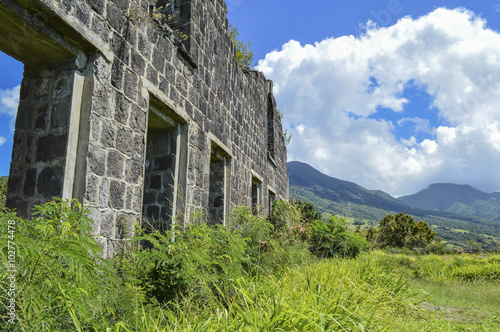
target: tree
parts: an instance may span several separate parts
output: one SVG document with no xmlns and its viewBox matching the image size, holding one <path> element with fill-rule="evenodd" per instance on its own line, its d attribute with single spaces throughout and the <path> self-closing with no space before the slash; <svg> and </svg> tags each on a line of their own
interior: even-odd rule
<svg viewBox="0 0 500 332">
<path fill-rule="evenodd" d="M 379 229 L 373 228 L 373 227 L 367 231 L 367 240 L 371 242 L 375 245 L 381 248 L 390 247 L 403 248 L 401 247 L 414 248 L 422 248 L 431 243 L 436 238 L 436 234 L 427 223 L 422 221 L 416 222 L 413 217 L 405 213 L 400 213 L 395 216 L 391 214 L 388 215 L 381 220 Z"/>
<path fill-rule="evenodd" d="M 236 49 L 236 61 L 238 65 L 242 68 L 249 68 L 252 64 L 254 58 L 254 54 L 252 51 L 252 45 L 250 41 L 246 44 L 242 42 L 242 41 L 238 39 L 239 33 L 237 29 L 230 24 L 228 28 L 228 33 Z"/>
</svg>

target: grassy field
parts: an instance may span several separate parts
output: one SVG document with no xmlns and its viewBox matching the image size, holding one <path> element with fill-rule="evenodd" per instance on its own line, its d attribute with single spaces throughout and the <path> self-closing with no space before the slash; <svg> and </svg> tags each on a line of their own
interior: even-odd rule
<svg viewBox="0 0 500 332">
<path fill-rule="evenodd" d="M 252 215 L 250 208 L 239 208 L 231 217 L 227 227 L 209 227 L 201 220 L 193 220 L 191 225 L 176 233 L 176 242 L 171 241 L 173 234 L 157 232 L 139 232 L 124 252 L 111 260 L 100 259 L 101 251 L 92 234 L 91 221 L 81 205 L 52 202 L 40 207 L 40 216 L 27 221 L 4 209 L 0 214 L 0 308 L 1 330 L 14 331 L 259 331 L 500 331 L 500 255 L 419 255 L 400 250 L 383 251 L 366 249 L 354 258 L 326 258 L 313 256 L 311 235 L 290 211 L 280 210 L 284 222 L 273 227 L 266 219 Z M 8 293 L 12 281 L 8 278 L 13 255 L 17 272 L 15 281 L 16 295 Z M 16 321 L 12 324 L 8 323 L 11 299 L 15 300 Z M 15 237 L 15 254 L 8 245 L 10 237 Z M 340 238 L 352 241 L 360 239 L 352 236 Z M 15 234 L 9 232 L 9 225 L 15 225 Z M 347 235 L 342 227 L 340 234 Z"/>
<path fill-rule="evenodd" d="M 379 254 L 377 259 L 384 264 L 393 264 L 398 271 L 409 279 L 413 289 L 425 295 L 424 301 L 418 304 L 417 309 L 413 314 L 393 318 L 389 330 L 400 331 L 500 331 L 500 255 L 452 255 L 438 256 L 434 255 L 422 256 L 411 256 L 399 254 Z"/>
</svg>

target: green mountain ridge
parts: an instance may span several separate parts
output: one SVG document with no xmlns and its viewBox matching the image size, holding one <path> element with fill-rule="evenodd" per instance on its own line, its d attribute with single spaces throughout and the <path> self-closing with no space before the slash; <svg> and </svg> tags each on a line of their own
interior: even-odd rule
<svg viewBox="0 0 500 332">
<path fill-rule="evenodd" d="M 469 240 L 475 240 L 485 247 L 490 247 L 492 240 L 500 240 L 500 223 L 492 219 L 478 217 L 474 215 L 455 214 L 445 211 L 435 210 L 431 211 L 414 207 L 399 199 L 395 198 L 380 190 L 368 190 L 354 183 L 334 178 L 323 174 L 309 165 L 298 161 L 287 163 L 291 197 L 313 203 L 319 212 L 355 219 L 355 223 L 373 226 L 378 225 L 379 221 L 389 213 L 395 214 L 404 211 L 419 220 L 424 220 L 434 227 L 439 236 L 451 243 L 457 245 L 462 245 Z M 463 207 L 455 204 L 454 209 L 458 211 Z"/>
<path fill-rule="evenodd" d="M 438 183 L 431 185 L 425 189 L 415 194 L 403 196 L 397 199 L 416 208 L 428 210 L 434 210 L 446 212 L 467 216 L 475 216 L 496 221 L 500 221 L 500 193 L 487 194 L 468 185 L 459 185 L 447 183 Z"/>
</svg>

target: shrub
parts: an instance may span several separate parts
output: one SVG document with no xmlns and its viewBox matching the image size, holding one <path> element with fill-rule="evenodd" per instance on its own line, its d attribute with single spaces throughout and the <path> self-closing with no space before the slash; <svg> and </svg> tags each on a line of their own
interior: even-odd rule
<svg viewBox="0 0 500 332">
<path fill-rule="evenodd" d="M 330 216 L 327 221 L 317 220 L 312 224 L 310 244 L 311 244 L 311 250 L 317 257 L 355 257 L 363 250 L 369 248 L 365 238 L 356 233 L 350 232 L 347 228 L 347 224 L 345 220 Z"/>
<path fill-rule="evenodd" d="M 119 293 L 115 292 L 116 288 L 120 287 L 120 283 L 109 261 L 100 258 L 102 251 L 92 235 L 92 223 L 88 216 L 88 212 L 77 201 L 65 202 L 58 200 L 36 207 L 32 220 L 20 218 L 13 212 L 4 208 L 0 211 L 1 243 L 0 255 L 2 262 L 0 273 L 4 277 L 9 271 L 8 253 L 11 249 L 8 240 L 15 242 L 16 280 L 17 289 L 16 300 L 19 322 L 16 326 L 20 330 L 29 331 L 48 330 L 53 331 L 66 329 L 71 330 L 76 326 L 101 330 L 113 319 L 123 315 L 128 316 L 133 309 L 130 300 L 134 297 L 125 289 Z M 5 313 L 7 297 L 2 296 L 1 316 L 6 318 Z M 15 225 L 14 241 L 9 236 L 8 225 Z M 0 281 L 3 289 L 7 289 L 7 279 L 2 277 Z"/>
<path fill-rule="evenodd" d="M 207 302 L 214 297 L 224 297 L 231 292 L 231 280 L 245 274 L 243 265 L 247 260 L 245 253 L 246 245 L 244 239 L 237 233 L 232 234 L 229 229 L 221 225 L 210 226 L 203 222 L 195 222 L 182 229 L 178 228 L 172 232 L 162 232 L 155 230 L 149 233 L 138 230 L 140 235 L 133 240 L 144 243 L 146 242 L 150 244 L 149 248 L 140 249 L 135 253 L 139 260 L 138 264 L 144 272 L 139 276 L 140 284 L 145 290 L 149 298 L 165 304 L 187 298 L 189 294 L 197 294 L 199 302 Z"/>
<path fill-rule="evenodd" d="M 436 234 L 427 223 L 422 221 L 416 223 L 413 217 L 405 213 L 400 213 L 396 215 L 389 214 L 381 220 L 379 229 L 371 227 L 367 232 L 367 240 L 369 241 L 379 248 L 392 247 L 401 248 L 405 247 L 410 249 L 417 248 L 423 248 L 432 242 L 435 238 Z"/>
</svg>

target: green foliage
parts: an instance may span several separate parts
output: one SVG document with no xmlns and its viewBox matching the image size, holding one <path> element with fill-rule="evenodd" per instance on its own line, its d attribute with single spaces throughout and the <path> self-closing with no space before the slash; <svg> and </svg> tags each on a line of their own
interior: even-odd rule
<svg viewBox="0 0 500 332">
<path fill-rule="evenodd" d="M 0 208 L 5 206 L 5 205 L 7 194 L 8 177 L 0 177 Z"/>
<path fill-rule="evenodd" d="M 8 246 L 15 242 L 16 282 L 16 302 L 19 319 L 18 330 L 29 331 L 54 331 L 64 329 L 71 330 L 77 325 L 85 329 L 90 327 L 100 330 L 113 319 L 123 314 L 127 315 L 131 312 L 127 307 L 128 302 L 118 298 L 127 296 L 131 293 L 124 290 L 121 294 L 113 293 L 119 282 L 109 261 L 100 258 L 102 251 L 92 235 L 92 226 L 87 211 L 77 201 L 69 202 L 53 201 L 37 207 L 31 221 L 26 220 L 18 217 L 12 212 L 4 208 L 0 211 L 1 245 L 0 256 L 2 263 L 0 269 L 2 289 L 7 289 L 7 280 L 5 276 L 9 270 L 8 254 L 13 250 Z M 1 316 L 6 317 L 6 301 L 10 298 L 2 296 Z M 15 234 L 8 232 L 8 225 L 15 226 Z"/>
<path fill-rule="evenodd" d="M 321 214 L 317 211 L 313 204 L 299 200 L 294 200 L 294 203 L 300 211 L 302 219 L 305 223 L 311 223 L 322 218 Z"/>
<path fill-rule="evenodd" d="M 369 248 L 365 238 L 358 234 L 350 231 L 347 228 L 347 224 L 344 219 L 337 219 L 336 217 L 330 216 L 328 220 L 317 220 L 313 222 L 311 230 L 311 237 L 310 242 L 311 246 L 311 250 L 317 257 L 355 257 L 363 250 Z"/>
<path fill-rule="evenodd" d="M 308 249 L 309 240 L 331 256 L 354 257 L 356 242 L 351 236 L 360 236 L 346 231 L 345 222 L 332 217 L 325 221 L 304 222 L 297 206 L 288 202 L 276 201 L 272 222 L 252 214 L 249 207 L 238 207 L 228 219 L 227 227 L 207 225 L 200 216 L 183 229 L 163 233 L 155 230 L 135 230 L 137 236 L 123 248 L 123 252 L 112 260 L 99 259 L 102 253 L 92 234 L 92 222 L 88 217 L 88 212 L 77 203 L 55 201 L 40 206 L 32 220 L 25 220 L 3 208 L 0 214 L 2 228 L 0 282 L 3 292 L 7 289 L 8 255 L 8 224 L 15 224 L 17 283 L 16 307 L 20 320 L 10 331 L 251 331 L 290 330 L 314 331 L 337 330 L 385 330 L 394 317 L 413 317 L 421 312 L 415 305 L 424 299 L 425 293 L 414 291 L 411 280 L 445 281 L 452 280 L 463 283 L 496 282 L 499 278 L 500 259 L 496 256 L 487 257 L 455 256 L 451 259 L 434 255 L 424 256 L 389 255 L 380 251 L 361 253 L 352 259 L 317 260 L 312 258 Z M 8 295 L 1 293 L 0 316 L 6 320 Z"/>
<path fill-rule="evenodd" d="M 143 272 L 139 277 L 141 287 L 145 290 L 149 298 L 154 298 L 157 302 L 165 304 L 175 300 L 185 298 L 190 294 L 197 293 L 200 302 L 204 302 L 213 296 L 226 296 L 231 291 L 230 280 L 245 274 L 243 265 L 247 258 L 245 254 L 245 240 L 238 234 L 231 234 L 230 230 L 220 225 L 212 227 L 204 223 L 195 222 L 182 230 L 178 229 L 173 232 L 164 233 L 154 230 L 149 233 L 139 230 L 140 234 L 135 240 L 140 242 L 149 244 L 149 248 L 137 251 L 138 264 Z M 171 240 L 175 237 L 175 241 Z"/>
<path fill-rule="evenodd" d="M 416 223 L 413 217 L 405 213 L 400 213 L 395 216 L 390 214 L 381 220 L 379 229 L 371 228 L 367 233 L 367 239 L 376 246 L 380 248 L 390 247 L 401 248 L 423 248 L 432 242 L 436 236 L 436 234 L 427 223 L 422 221 Z"/>
<path fill-rule="evenodd" d="M 254 54 L 252 51 L 252 45 L 250 41 L 244 43 L 238 39 L 239 33 L 236 27 L 229 25 L 228 30 L 228 34 L 236 49 L 236 61 L 238 65 L 242 68 L 247 68 L 251 67 L 254 58 Z"/>
</svg>

